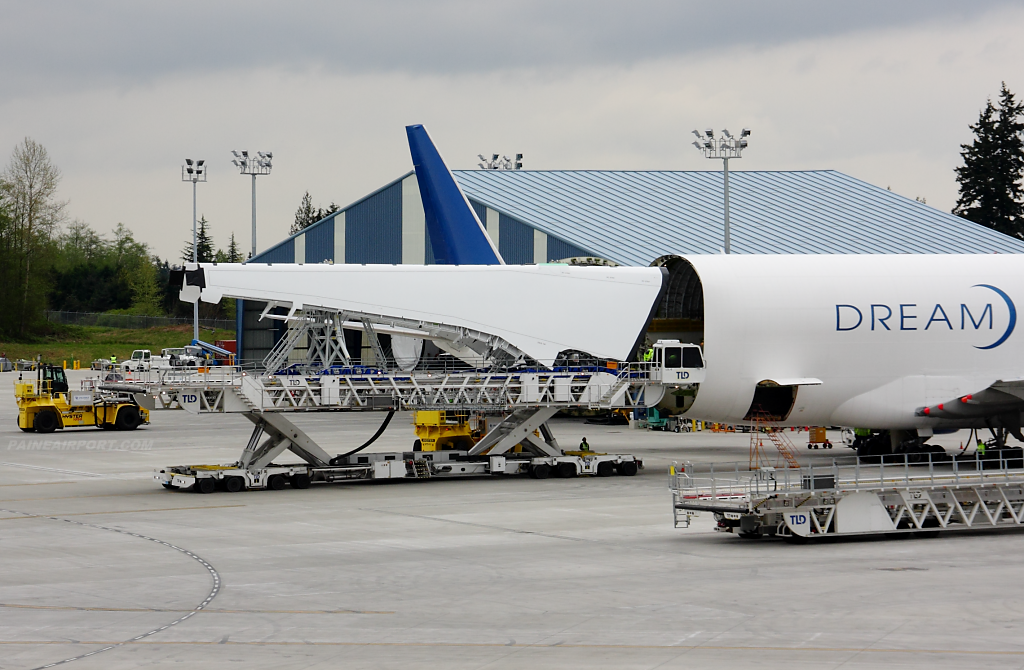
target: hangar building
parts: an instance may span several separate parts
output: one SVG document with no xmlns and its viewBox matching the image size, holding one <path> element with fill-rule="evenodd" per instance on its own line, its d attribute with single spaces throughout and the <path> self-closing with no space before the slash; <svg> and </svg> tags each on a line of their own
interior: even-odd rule
<svg viewBox="0 0 1024 670">
<path fill-rule="evenodd" d="M 670 255 L 720 253 L 722 243 L 723 179 L 721 171 L 537 171 L 467 170 L 452 171 L 506 262 L 516 264 L 551 262 L 572 257 L 591 256 L 643 267 Z M 731 253 L 740 254 L 1024 253 L 1024 242 L 835 171 L 730 171 Z M 248 263 L 291 263 L 432 264 L 433 258 L 416 176 L 412 171 L 254 257 Z M 261 362 L 285 331 L 281 321 L 258 320 L 265 304 L 239 301 L 237 332 L 242 363 Z M 662 327 L 667 333 L 689 330 L 685 322 L 697 318 L 695 305 L 687 306 L 686 289 L 676 290 L 675 307 L 658 317 L 675 323 Z M 677 282 L 684 285 L 690 279 L 680 275 Z"/>
</svg>

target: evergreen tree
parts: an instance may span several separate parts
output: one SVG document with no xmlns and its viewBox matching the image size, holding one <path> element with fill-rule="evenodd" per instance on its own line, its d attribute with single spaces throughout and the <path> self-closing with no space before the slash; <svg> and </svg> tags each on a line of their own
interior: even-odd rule
<svg viewBox="0 0 1024 670">
<path fill-rule="evenodd" d="M 291 236 L 306 228 L 316 221 L 317 210 L 313 206 L 310 194 L 307 190 L 302 198 L 299 208 L 296 210 L 294 222 L 289 231 Z"/>
<path fill-rule="evenodd" d="M 241 263 L 244 259 L 242 254 L 235 239 L 234 233 L 232 233 L 229 239 L 229 243 L 227 251 L 227 262 L 234 263 Z"/>
<path fill-rule="evenodd" d="M 216 252 L 212 238 L 208 231 L 209 223 L 203 215 L 198 222 L 196 233 L 197 263 L 212 262 L 216 260 Z M 182 251 L 182 260 L 186 262 L 193 262 L 193 248 L 192 241 L 188 241 Z"/>
<path fill-rule="evenodd" d="M 960 186 L 960 194 L 953 213 L 1011 236 L 1024 240 L 1024 208 L 1021 179 L 1024 174 L 1024 142 L 1021 137 L 1024 132 L 1024 104 L 1018 103 L 1003 82 L 997 107 L 989 100 L 979 116 L 978 122 L 970 127 L 976 138 L 970 145 L 961 145 L 964 165 L 955 169 Z"/>
<path fill-rule="evenodd" d="M 320 207 L 314 207 L 311 198 L 310 193 L 306 191 L 295 214 L 295 219 L 290 229 L 290 234 L 293 235 L 339 210 L 339 206 L 332 202 L 327 209 Z"/>
</svg>

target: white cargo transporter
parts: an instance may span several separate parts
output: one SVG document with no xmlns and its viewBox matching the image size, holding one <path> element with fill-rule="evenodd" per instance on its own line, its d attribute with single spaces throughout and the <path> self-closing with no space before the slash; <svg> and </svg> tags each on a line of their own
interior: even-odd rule
<svg viewBox="0 0 1024 670">
<path fill-rule="evenodd" d="M 656 343 L 658 363 L 617 363 L 637 348 L 659 298 L 664 273 L 658 268 L 583 268 L 563 266 L 218 266 L 189 269 L 182 297 L 218 301 L 224 296 L 268 301 L 268 308 L 286 306 L 292 319 L 297 310 L 328 315 L 318 325 L 334 327 L 337 361 L 319 361 L 319 367 L 338 374 L 274 374 L 276 365 L 261 375 L 226 367 L 202 373 L 163 372 L 146 385 L 156 408 L 243 413 L 256 427 L 240 459 L 231 465 L 165 467 L 155 476 L 164 486 L 210 492 L 218 489 L 306 487 L 316 481 L 443 477 L 490 474 L 527 474 L 539 478 L 554 476 L 634 474 L 643 463 L 631 455 L 563 452 L 545 423 L 562 407 L 600 409 L 656 405 L 668 388 L 692 388 L 704 378 L 703 360 L 698 347 L 687 357 L 678 341 Z M 460 409 L 508 414 L 469 451 L 410 452 L 358 454 L 382 433 L 391 414 L 369 443 L 333 458 L 285 416 L 294 411 L 393 411 L 401 409 Z M 432 341 L 484 364 L 474 369 L 451 372 L 424 370 L 399 371 L 351 365 L 340 329 L 361 323 L 377 352 L 376 332 Z M 491 296 L 517 282 L 523 290 L 489 313 L 477 300 L 451 301 L 444 284 Z M 604 363 L 586 366 L 554 365 L 567 352 L 584 351 Z M 276 465 L 272 462 L 287 449 L 304 459 L 304 464 Z M 682 369 L 684 357 L 694 367 Z M 624 305 L 610 312 L 607 304 Z M 377 311 L 362 311 L 371 303 Z"/>
<path fill-rule="evenodd" d="M 675 527 L 689 527 L 692 518 L 703 512 L 714 514 L 717 531 L 736 533 L 743 538 L 756 538 L 765 535 L 810 539 L 840 536 L 918 533 L 932 534 L 952 530 L 988 530 L 1024 527 L 1024 465 L 1019 458 L 984 459 L 977 457 L 957 460 L 928 453 L 927 458 L 911 460 L 911 455 L 905 454 L 885 459 L 837 459 L 827 464 L 797 468 L 748 470 L 748 463 L 700 465 L 685 463 L 669 470 Z"/>
</svg>

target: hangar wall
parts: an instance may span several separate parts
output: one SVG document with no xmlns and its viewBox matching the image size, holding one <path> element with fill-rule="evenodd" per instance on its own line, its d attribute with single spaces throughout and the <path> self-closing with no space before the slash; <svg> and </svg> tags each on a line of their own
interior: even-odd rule
<svg viewBox="0 0 1024 670">
<path fill-rule="evenodd" d="M 414 171 L 409 172 L 359 200 L 255 256 L 248 263 L 434 264 L 434 258 L 425 224 L 425 216 Z M 471 197 L 470 202 L 505 261 L 511 264 L 544 263 L 575 256 L 594 255 L 589 251 L 544 233 Z M 261 362 L 285 331 L 282 322 L 259 318 L 266 304 L 250 301 L 238 301 L 236 328 L 240 363 Z M 371 354 L 368 346 L 363 346 L 364 360 Z"/>
</svg>

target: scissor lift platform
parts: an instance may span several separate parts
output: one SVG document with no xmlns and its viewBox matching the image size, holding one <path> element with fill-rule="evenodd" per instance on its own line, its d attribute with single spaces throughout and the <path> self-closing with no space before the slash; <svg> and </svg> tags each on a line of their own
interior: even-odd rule
<svg viewBox="0 0 1024 670">
<path fill-rule="evenodd" d="M 717 531 L 736 533 L 745 538 L 768 536 L 807 538 L 854 535 L 876 535 L 900 533 L 935 533 L 952 530 L 1019 528 L 1024 524 L 1024 471 L 1017 460 L 948 459 L 934 460 L 919 463 L 867 462 L 860 458 L 838 459 L 819 465 L 781 469 L 766 468 L 750 470 L 747 463 L 698 465 L 688 462 L 670 467 L 669 478 L 675 527 L 689 527 L 691 519 L 703 512 L 714 514 Z"/>
</svg>

